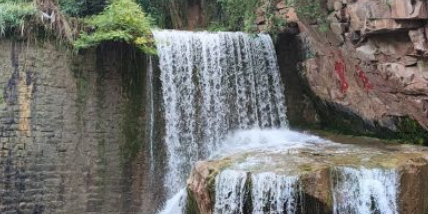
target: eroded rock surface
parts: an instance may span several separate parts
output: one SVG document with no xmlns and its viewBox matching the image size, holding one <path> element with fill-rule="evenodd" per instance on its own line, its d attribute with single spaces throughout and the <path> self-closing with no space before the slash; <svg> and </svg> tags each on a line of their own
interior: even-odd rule
<svg viewBox="0 0 428 214">
<path fill-rule="evenodd" d="M 286 19 L 289 23 L 298 23 L 299 32 L 298 36 L 300 43 L 301 66 L 298 73 L 307 84 L 321 120 L 324 124 L 328 124 L 357 132 L 366 133 L 376 132 L 381 134 L 397 132 L 407 133 L 414 136 L 420 135 L 418 142 L 428 144 L 428 68 L 427 63 L 428 59 L 427 26 L 427 2 L 422 0 L 357 0 L 353 1 L 329 0 L 320 2 L 317 10 L 318 20 L 312 20 L 302 14 L 297 13 L 300 19 L 285 17 L 277 17 Z M 278 13 L 283 14 L 303 6 L 289 2 L 284 6 L 277 6 Z M 278 49 L 279 61 L 288 60 L 281 52 L 281 47 L 288 41 L 282 41 L 279 36 Z M 307 5 L 316 4 L 310 1 L 300 1 Z M 284 38 L 298 46 L 295 40 Z M 325 24 L 329 25 L 329 29 L 322 29 Z M 260 28 L 267 28 L 259 21 Z M 286 34 L 291 32 L 284 30 Z"/>
</svg>

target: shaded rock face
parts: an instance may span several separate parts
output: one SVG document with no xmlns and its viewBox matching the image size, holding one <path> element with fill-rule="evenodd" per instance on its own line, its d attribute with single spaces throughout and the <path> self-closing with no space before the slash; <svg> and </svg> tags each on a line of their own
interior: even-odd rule
<svg viewBox="0 0 428 214">
<path fill-rule="evenodd" d="M 428 187 L 428 182 L 425 178 L 428 174 L 428 152 L 425 148 L 412 146 L 386 145 L 375 139 L 334 136 L 334 140 L 347 143 L 345 144 L 320 144 L 316 143 L 312 146 L 283 152 L 279 148 L 272 152 L 267 151 L 239 153 L 223 159 L 198 162 L 194 168 L 188 181 L 189 200 L 197 202 L 189 205 L 187 213 L 209 214 L 214 213 L 349 213 L 365 213 L 374 209 L 379 213 L 402 213 L 425 214 L 428 210 Z"/>
<path fill-rule="evenodd" d="M 426 27 L 427 13 L 427 2 L 420 0 L 404 0 L 370 1 L 364 0 L 348 1 L 331 0 L 321 4 L 320 13 L 324 14 L 330 26 L 330 30 L 324 31 L 319 30 L 324 20 L 306 20 L 302 17 L 298 23 L 300 33 L 297 37 L 300 42 L 288 39 L 282 40 L 280 35 L 278 43 L 298 46 L 300 55 L 300 68 L 294 74 L 301 77 L 302 82 L 308 86 L 309 90 L 307 94 L 314 101 L 320 121 L 324 124 L 331 125 L 362 133 L 377 133 L 381 134 L 399 132 L 417 133 L 414 131 L 401 129 L 403 120 L 417 121 L 419 132 L 424 136 L 418 142 L 428 144 L 428 78 L 426 66 L 428 48 Z M 279 62 L 287 60 L 287 56 L 283 55 L 280 46 L 277 47 Z"/>
<path fill-rule="evenodd" d="M 146 57 L 131 49 L 120 45 L 107 45 L 78 56 L 73 56 L 47 42 L 41 46 L 30 43 L 15 42 L 2 39 L 0 43 L 0 94 L 3 101 L 0 106 L 0 213 L 142 213 L 152 213 L 158 208 L 159 202 L 163 200 L 162 185 L 152 185 L 162 181 L 162 151 L 157 144 L 155 171 L 150 171 L 150 160 L 147 138 L 147 131 L 142 127 L 148 127 L 147 105 L 143 105 L 148 95 L 145 88 L 146 74 Z M 161 128 L 154 132 L 161 136 Z M 133 155 L 128 151 L 137 151 Z"/>
</svg>

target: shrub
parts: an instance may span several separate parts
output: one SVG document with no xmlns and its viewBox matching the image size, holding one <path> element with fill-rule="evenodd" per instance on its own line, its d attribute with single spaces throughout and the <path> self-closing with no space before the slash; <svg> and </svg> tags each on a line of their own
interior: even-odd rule
<svg viewBox="0 0 428 214">
<path fill-rule="evenodd" d="M 85 23 L 94 31 L 90 33 L 85 32 L 81 34 L 79 38 L 75 41 L 74 46 L 77 50 L 83 49 L 95 46 L 103 42 L 112 41 L 117 41 L 124 42 L 137 47 L 146 53 L 154 54 L 155 50 L 153 44 L 150 26 L 151 26 L 150 18 L 145 15 L 139 5 L 132 0 L 114 0 L 111 5 L 107 6 L 101 14 L 85 19 Z"/>
<path fill-rule="evenodd" d="M 224 14 L 223 21 L 229 30 L 241 30 L 249 32 L 253 31 L 256 26 L 255 23 L 256 15 L 256 11 L 259 6 L 261 1 L 257 0 L 217 0 L 221 7 Z"/>
<path fill-rule="evenodd" d="M 318 29 L 322 32 L 326 32 L 329 28 L 329 24 L 327 20 L 327 15 L 323 12 L 321 4 L 319 0 L 298 0 L 295 5 L 296 11 L 299 16 L 304 19 L 317 21 L 318 25 Z"/>
<path fill-rule="evenodd" d="M 59 4 L 61 8 L 61 11 L 65 14 L 72 17 L 81 17 L 91 15 L 93 15 L 101 12 L 107 4 L 107 0 L 59 0 Z"/>
<path fill-rule="evenodd" d="M 33 3 L 22 1 L 0 0 L 0 37 L 5 35 L 8 32 L 19 29 L 23 29 L 25 21 L 32 17 L 37 12 L 36 8 Z"/>
</svg>

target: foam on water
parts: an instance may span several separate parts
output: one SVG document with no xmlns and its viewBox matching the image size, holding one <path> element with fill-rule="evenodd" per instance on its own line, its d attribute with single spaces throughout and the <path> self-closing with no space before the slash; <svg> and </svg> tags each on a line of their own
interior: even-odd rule
<svg viewBox="0 0 428 214">
<path fill-rule="evenodd" d="M 280 213 L 295 214 L 297 210 L 299 193 L 298 186 L 298 177 L 296 176 L 279 175 L 272 172 L 266 172 L 264 173 L 256 174 L 252 175 L 252 191 L 251 189 L 252 196 L 253 214 L 275 214 Z"/>
<path fill-rule="evenodd" d="M 168 157 L 168 168 L 165 181 L 165 186 L 170 196 L 177 192 L 184 183 L 194 161 L 206 158 L 219 147 L 224 138 L 230 131 L 242 129 L 259 128 L 287 128 L 285 100 L 274 47 L 270 36 L 261 34 L 253 36 L 237 32 L 223 32 L 217 33 L 156 30 L 153 32 L 159 57 L 160 77 L 162 84 L 162 90 L 165 124 L 165 140 Z"/>
<path fill-rule="evenodd" d="M 334 213 L 339 214 L 347 213 L 350 214 L 397 214 L 397 190 L 399 187 L 397 174 L 394 170 L 380 169 L 353 168 L 347 167 L 338 167 L 334 172 L 335 182 L 333 185 Z"/>
<path fill-rule="evenodd" d="M 244 211 L 245 189 L 245 185 L 247 180 L 247 174 L 246 172 L 230 170 L 225 170 L 216 177 L 215 190 L 216 190 L 215 201 L 214 214 L 242 214 Z"/>
<path fill-rule="evenodd" d="M 183 189 L 187 177 L 195 161 L 209 158 L 218 159 L 240 153 L 272 153 L 296 154 L 303 150 L 313 151 L 346 152 L 356 148 L 351 146 L 342 146 L 315 136 L 288 130 L 284 97 L 284 87 L 281 82 L 275 51 L 271 38 L 267 35 L 250 36 L 246 34 L 225 32 L 218 33 L 171 31 L 153 31 L 159 56 L 160 76 L 162 87 L 163 105 L 165 124 L 165 141 L 168 157 L 168 165 L 165 177 L 165 186 L 168 196 L 173 196 L 159 214 L 181 214 L 186 204 L 187 192 Z M 292 214 L 297 212 L 299 192 L 299 177 L 286 170 L 279 172 L 251 172 L 251 176 L 245 170 L 251 167 L 269 164 L 274 160 L 260 156 L 247 158 L 244 162 L 236 164 L 233 169 L 225 169 L 216 177 L 214 214 L 238 214 L 251 209 L 244 206 L 244 201 L 251 197 L 252 213 L 257 214 L 285 213 Z M 397 206 L 398 176 L 393 170 L 339 167 L 333 176 L 337 179 L 331 186 L 333 193 L 335 214 L 397 214 Z"/>
<path fill-rule="evenodd" d="M 242 152 L 250 152 L 254 151 L 261 152 L 286 152 L 295 149 L 308 147 L 311 148 L 317 145 L 322 145 L 331 144 L 331 142 L 316 136 L 298 132 L 292 131 L 288 129 L 253 129 L 249 130 L 241 130 L 233 132 L 227 136 L 217 151 L 212 152 L 211 158 L 219 158 Z"/>
<path fill-rule="evenodd" d="M 185 206 L 187 202 L 187 193 L 186 189 L 182 189 L 171 198 L 166 202 L 164 208 L 157 214 L 183 214 L 186 206 Z"/>
</svg>

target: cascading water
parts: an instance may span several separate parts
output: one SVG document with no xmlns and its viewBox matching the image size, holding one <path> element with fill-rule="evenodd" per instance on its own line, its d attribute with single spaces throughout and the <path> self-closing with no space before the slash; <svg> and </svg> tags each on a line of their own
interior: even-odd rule
<svg viewBox="0 0 428 214">
<path fill-rule="evenodd" d="M 215 205 L 214 210 L 215 208 L 214 214 L 235 214 L 244 213 L 245 187 L 247 179 L 247 173 L 239 171 L 229 170 L 225 170 L 217 176 L 215 186 L 216 192 Z"/>
<path fill-rule="evenodd" d="M 396 172 L 392 170 L 378 169 L 353 168 L 345 167 L 339 167 L 334 172 L 336 173 L 332 176 L 336 178 L 333 187 L 334 211 L 335 214 L 341 214 L 345 213 L 354 214 L 397 214 L 397 202 L 398 176 Z"/>
<path fill-rule="evenodd" d="M 252 196 L 253 214 L 275 214 L 280 213 L 295 214 L 297 210 L 298 192 L 298 177 L 296 176 L 278 175 L 274 173 L 270 172 L 263 173 L 252 175 Z"/>
<path fill-rule="evenodd" d="M 246 152 L 274 152 L 287 151 L 289 155 L 298 153 L 298 149 L 313 148 L 324 149 L 320 144 L 330 145 L 316 136 L 303 134 L 287 130 L 286 108 L 284 104 L 283 86 L 281 80 L 272 41 L 268 35 L 258 35 L 252 36 L 242 33 L 233 33 L 225 32 L 219 33 L 168 31 L 154 31 L 160 64 L 165 125 L 165 140 L 168 156 L 168 167 L 165 177 L 165 186 L 169 196 L 176 195 L 169 200 L 161 214 L 181 214 L 186 203 L 185 181 L 194 162 L 209 157 L 214 158 Z M 298 175 L 288 175 L 286 171 L 278 173 L 270 172 L 248 173 L 244 169 L 264 161 L 270 165 L 273 160 L 263 159 L 252 161 L 248 159 L 234 170 L 224 170 L 217 175 L 215 181 L 215 203 L 213 209 L 214 214 L 236 214 L 250 212 L 255 214 L 274 213 L 296 214 L 301 210 L 305 210 L 299 202 L 300 198 L 301 186 Z M 334 213 L 339 214 L 347 213 L 354 214 L 397 214 L 397 201 L 398 177 L 393 171 L 374 169 L 340 167 L 335 170 L 336 181 L 331 185 L 334 201 Z M 246 200 L 251 200 L 251 206 L 246 206 Z"/>
<path fill-rule="evenodd" d="M 280 77 L 275 52 L 271 38 L 267 35 L 252 36 L 242 33 L 220 33 L 169 31 L 153 31 L 159 56 L 166 127 L 166 134 L 165 139 L 169 156 L 169 163 L 166 178 L 166 186 L 170 195 L 174 194 L 185 184 L 185 180 L 191 168 L 191 164 L 198 160 L 208 157 L 210 152 L 216 150 L 225 135 L 232 130 L 255 128 L 287 127 L 286 110 L 284 103 L 283 87 Z"/>
<path fill-rule="evenodd" d="M 153 77 L 154 79 L 153 70 L 153 61 L 152 57 L 148 57 L 148 72 L 149 78 L 148 76 L 149 81 L 148 88 L 150 100 L 150 119 L 149 132 L 150 152 L 150 171 L 153 175 L 155 168 L 154 147 L 154 134 L 155 114 L 155 110 L 154 106 L 155 106 L 154 96 Z"/>
</svg>

